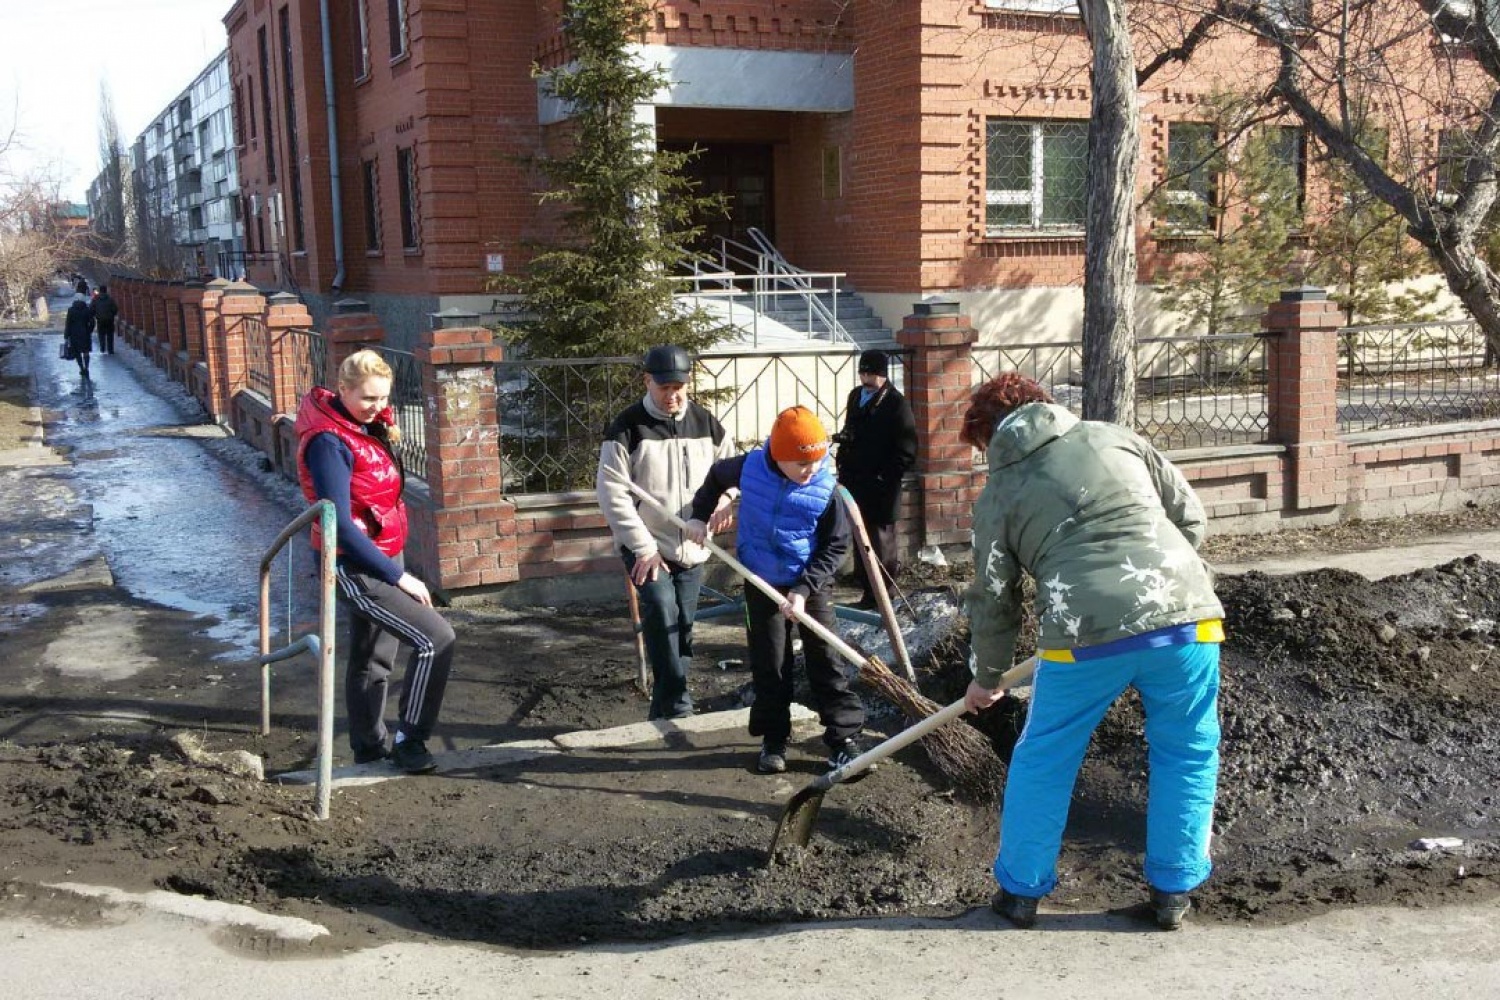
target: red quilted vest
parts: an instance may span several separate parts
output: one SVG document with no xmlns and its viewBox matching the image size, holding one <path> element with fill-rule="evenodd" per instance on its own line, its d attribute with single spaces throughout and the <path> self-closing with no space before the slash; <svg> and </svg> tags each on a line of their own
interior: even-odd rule
<svg viewBox="0 0 1500 1000">
<path fill-rule="evenodd" d="M 298 440 L 298 475 L 303 494 L 311 504 L 320 499 L 314 491 L 305 458 L 307 444 L 319 433 L 333 433 L 352 451 L 355 460 L 351 480 L 351 513 L 354 520 L 371 538 L 382 553 L 393 557 L 402 552 L 408 535 L 407 513 L 402 497 L 403 475 L 384 443 L 365 431 L 361 426 L 335 408 L 336 393 L 322 387 L 315 387 L 301 401 L 294 427 Z M 375 422 L 392 425 L 395 420 L 393 410 L 388 406 L 376 416 Z M 321 545 L 319 526 L 315 523 L 312 530 L 312 541 L 315 548 Z"/>
</svg>

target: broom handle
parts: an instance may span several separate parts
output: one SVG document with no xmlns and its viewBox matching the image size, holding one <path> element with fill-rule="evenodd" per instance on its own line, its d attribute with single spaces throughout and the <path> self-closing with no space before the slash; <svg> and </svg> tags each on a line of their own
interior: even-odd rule
<svg viewBox="0 0 1500 1000">
<path fill-rule="evenodd" d="M 780 606 L 792 607 L 786 596 L 750 570 L 710 538 L 705 538 L 705 546 L 728 565 L 748 583 L 754 586 Z M 861 654 L 841 638 L 804 612 L 798 611 L 793 607 L 793 616 L 803 627 L 807 628 L 857 666 L 863 666 L 869 658 Z M 680 529 L 686 531 L 688 523 L 666 508 L 632 481 L 625 480 L 625 485 L 641 500 Z"/>
<path fill-rule="evenodd" d="M 819 778 L 816 783 L 823 787 L 830 787 L 882 760 L 966 713 L 965 698 L 961 698 L 923 719 L 916 722 L 840 767 Z M 996 689 L 1008 689 L 1026 681 L 1034 672 L 1037 660 L 1035 655 L 1014 666 L 1002 676 Z"/>
</svg>

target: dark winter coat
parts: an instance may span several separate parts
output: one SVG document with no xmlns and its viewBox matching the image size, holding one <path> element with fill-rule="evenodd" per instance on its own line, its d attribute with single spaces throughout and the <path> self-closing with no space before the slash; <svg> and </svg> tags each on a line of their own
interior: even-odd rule
<svg viewBox="0 0 1500 1000">
<path fill-rule="evenodd" d="M 901 480 L 916 462 L 917 432 L 913 412 L 903 395 L 888 382 L 864 406 L 860 405 L 861 388 L 856 388 L 848 395 L 845 424 L 836 439 L 839 443 L 836 460 L 839 481 L 850 491 L 866 521 L 879 526 L 896 523 Z"/>
<path fill-rule="evenodd" d="M 92 353 L 92 335 L 95 325 L 94 316 L 88 304 L 82 301 L 74 301 L 70 306 L 66 315 L 64 334 L 72 354 Z"/>
<path fill-rule="evenodd" d="M 97 323 L 97 328 L 100 333 L 114 333 L 115 321 L 119 311 L 117 304 L 108 293 L 100 293 L 92 303 L 93 314 Z"/>
</svg>

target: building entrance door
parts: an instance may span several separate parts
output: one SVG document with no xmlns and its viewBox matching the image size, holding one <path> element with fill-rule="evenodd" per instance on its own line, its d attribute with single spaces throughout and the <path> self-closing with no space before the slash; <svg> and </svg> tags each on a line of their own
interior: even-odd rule
<svg viewBox="0 0 1500 1000">
<path fill-rule="evenodd" d="M 773 147 L 769 144 L 729 143 L 673 143 L 662 143 L 663 149 L 682 153 L 697 146 L 700 152 L 685 166 L 684 174 L 699 184 L 698 192 L 705 195 L 722 194 L 728 203 L 728 217 L 697 220 L 705 231 L 696 247 L 703 252 L 717 251 L 717 236 L 748 244 L 747 231 L 752 227 L 758 229 L 774 242 L 775 234 L 773 188 Z"/>
</svg>

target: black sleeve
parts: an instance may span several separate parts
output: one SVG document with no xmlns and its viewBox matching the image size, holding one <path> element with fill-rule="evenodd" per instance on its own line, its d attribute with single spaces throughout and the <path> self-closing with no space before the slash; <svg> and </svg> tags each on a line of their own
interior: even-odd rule
<svg viewBox="0 0 1500 1000">
<path fill-rule="evenodd" d="M 908 401 L 902 396 L 897 401 L 897 411 L 895 415 L 896 432 L 891 443 L 890 459 L 885 472 L 888 478 L 898 480 L 915 465 L 917 454 L 917 431 L 914 414 Z"/>
<path fill-rule="evenodd" d="M 789 590 L 802 593 L 805 597 L 830 585 L 849 552 L 852 534 L 851 526 L 843 504 L 836 493 L 830 499 L 828 506 L 819 518 L 815 534 L 814 551 L 807 567 L 802 576 Z"/>
<path fill-rule="evenodd" d="M 706 479 L 696 492 L 692 501 L 691 514 L 693 519 L 706 522 L 717 506 L 719 497 L 729 489 L 738 487 L 742 471 L 747 454 L 740 454 L 714 463 L 710 468 Z"/>
</svg>

